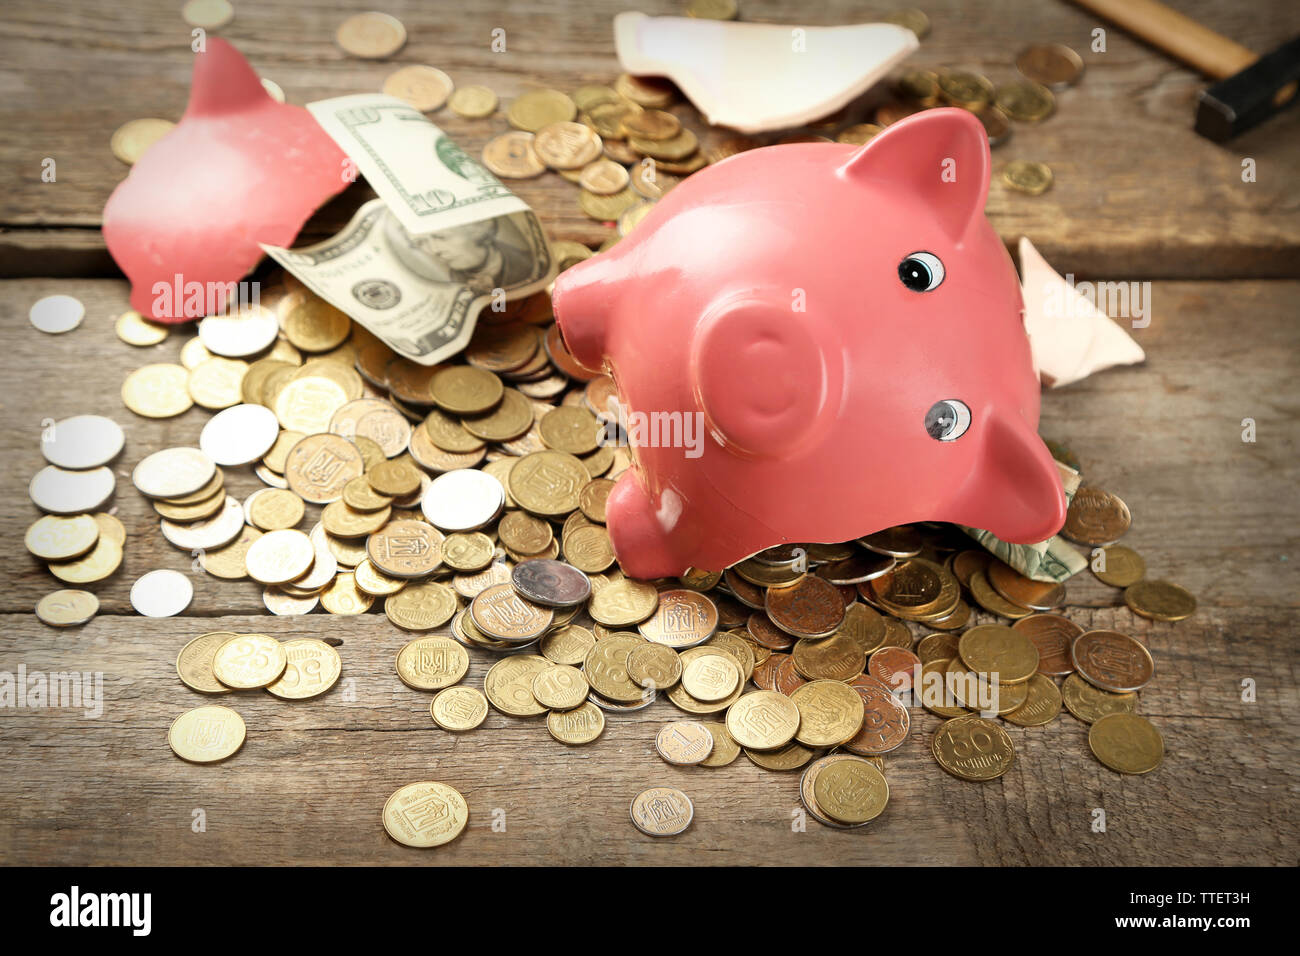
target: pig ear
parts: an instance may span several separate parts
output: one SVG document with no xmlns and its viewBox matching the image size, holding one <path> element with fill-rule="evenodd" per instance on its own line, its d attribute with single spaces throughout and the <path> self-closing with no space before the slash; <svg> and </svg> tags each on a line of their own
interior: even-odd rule
<svg viewBox="0 0 1300 956">
<path fill-rule="evenodd" d="M 945 108 L 923 111 L 892 125 L 855 152 L 837 173 L 849 181 L 865 184 L 884 184 L 893 191 L 900 191 L 929 206 L 950 238 L 959 242 L 973 219 L 982 215 L 990 180 L 990 155 L 987 135 L 982 125 L 974 115 L 964 109 Z"/>
</svg>

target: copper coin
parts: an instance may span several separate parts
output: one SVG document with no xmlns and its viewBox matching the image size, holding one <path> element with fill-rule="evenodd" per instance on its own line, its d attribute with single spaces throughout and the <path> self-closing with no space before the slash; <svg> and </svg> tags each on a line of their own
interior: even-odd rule
<svg viewBox="0 0 1300 956">
<path fill-rule="evenodd" d="M 952 572 L 964 587 L 970 588 L 972 576 L 977 572 L 986 570 L 993 560 L 992 555 L 986 551 L 976 550 L 969 550 L 958 553 L 953 559 L 951 567 Z"/>
<path fill-rule="evenodd" d="M 862 756 L 872 756 L 886 753 L 895 749 L 903 743 L 910 731 L 910 716 L 906 705 L 890 691 L 889 687 L 876 678 L 869 675 L 860 675 L 848 683 L 862 697 L 864 705 L 864 722 L 861 730 L 843 749 Z"/>
<path fill-rule="evenodd" d="M 1097 630 L 1083 633 L 1074 640 L 1071 649 L 1074 665 L 1080 676 L 1095 686 L 1113 693 L 1123 693 L 1139 691 L 1154 677 L 1154 661 L 1146 647 L 1130 636 L 1115 631 Z"/>
<path fill-rule="evenodd" d="M 1131 526 L 1131 515 L 1126 504 L 1116 496 L 1096 487 L 1084 486 L 1079 488 L 1069 506 L 1065 523 L 1061 533 L 1067 538 L 1078 543 L 1088 545 L 1108 545 L 1119 539 Z"/>
<path fill-rule="evenodd" d="M 639 632 L 648 640 L 676 648 L 690 648 L 702 643 L 714 634 L 717 628 L 719 617 L 716 605 L 705 595 L 686 589 L 674 589 L 660 592 L 658 608 L 648 619 L 637 625 Z"/>
<path fill-rule="evenodd" d="M 499 584 L 487 588 L 478 594 L 469 605 L 470 620 L 481 633 L 494 639 L 516 643 L 527 643 L 539 637 L 549 628 L 553 620 L 553 612 L 550 608 L 537 605 L 521 597 L 510 584 Z"/>
<path fill-rule="evenodd" d="M 540 558 L 520 562 L 511 571 L 511 582 L 515 590 L 525 598 L 538 604 L 556 607 L 570 607 L 584 603 L 591 596 L 591 581 L 581 570 L 558 560 Z"/>
<path fill-rule="evenodd" d="M 1065 598 L 1065 586 L 1061 583 L 1036 581 L 1021 574 L 1000 560 L 993 560 L 985 572 L 991 586 L 1004 598 L 1014 604 L 1034 610 L 1044 611 L 1063 606 Z"/>
<path fill-rule="evenodd" d="M 775 626 L 765 612 L 758 612 L 749 616 L 746 626 L 746 630 L 756 643 L 771 650 L 778 651 L 786 651 L 793 647 L 795 639 Z"/>
<path fill-rule="evenodd" d="M 1065 617 L 1053 614 L 1035 614 L 1016 621 L 1012 626 L 1013 630 L 1026 634 L 1038 649 L 1039 655 L 1038 673 L 1050 676 L 1065 676 L 1075 671 L 1071 650 L 1072 642 L 1084 631 L 1081 627 Z"/>
<path fill-rule="evenodd" d="M 765 594 L 765 589 L 747 581 L 733 570 L 729 568 L 724 574 L 724 582 L 738 601 L 750 608 L 760 610 L 764 608 Z"/>
<path fill-rule="evenodd" d="M 787 696 L 794 692 L 797 688 L 809 682 L 799 674 L 794 664 L 794 660 L 791 656 L 784 659 L 778 667 L 775 676 L 775 685 L 773 689 Z"/>
<path fill-rule="evenodd" d="M 786 654 L 772 653 L 766 660 L 756 664 L 752 677 L 753 681 L 760 689 L 769 690 L 776 690 L 776 677 L 778 669 L 791 656 Z"/>
<path fill-rule="evenodd" d="M 868 673 L 896 693 L 910 691 L 913 685 L 913 674 L 922 666 L 919 658 L 911 651 L 900 647 L 885 646 L 871 655 L 868 662 Z"/>
<path fill-rule="evenodd" d="M 844 622 L 845 603 L 833 584 L 814 575 L 804 575 L 798 582 L 786 587 L 768 587 L 765 600 L 766 613 L 773 623 L 786 632 L 802 638 L 817 638 L 829 636 Z"/>
<path fill-rule="evenodd" d="M 366 548 L 367 557 L 376 568 L 391 577 L 410 578 L 423 577 L 435 571 L 441 564 L 441 550 L 443 535 L 431 525 L 420 520 L 403 519 L 389 522 L 377 531 L 368 536 Z"/>
</svg>

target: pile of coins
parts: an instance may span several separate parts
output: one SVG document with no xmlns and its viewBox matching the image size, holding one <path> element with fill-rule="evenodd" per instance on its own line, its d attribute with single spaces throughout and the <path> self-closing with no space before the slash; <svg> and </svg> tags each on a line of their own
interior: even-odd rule
<svg viewBox="0 0 1300 956">
<path fill-rule="evenodd" d="M 114 573 L 121 564 L 127 534 L 121 522 L 112 514 L 98 511 L 114 494 L 117 478 L 108 464 L 119 455 L 126 441 L 122 428 L 109 418 L 97 415 L 78 415 L 56 422 L 47 422 L 42 431 L 41 450 L 48 464 L 33 477 L 29 486 L 30 499 L 45 514 L 29 527 L 24 538 L 27 550 L 45 563 L 51 574 L 62 582 L 79 586 L 100 581 Z M 36 615 L 49 626 L 81 625 L 92 619 L 100 607 L 96 595 L 81 588 L 65 588 L 46 595 L 37 603 Z"/>
</svg>

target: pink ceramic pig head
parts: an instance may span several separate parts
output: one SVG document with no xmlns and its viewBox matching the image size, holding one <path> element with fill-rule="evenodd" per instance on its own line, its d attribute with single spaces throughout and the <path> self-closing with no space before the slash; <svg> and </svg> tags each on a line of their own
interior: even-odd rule
<svg viewBox="0 0 1300 956">
<path fill-rule="evenodd" d="M 889 526 L 920 520 L 948 521 L 984 528 L 1013 543 L 1045 540 L 1064 524 L 1065 500 L 1055 463 L 1037 434 L 1040 395 L 1023 326 L 1018 278 L 1004 246 L 983 214 L 990 178 L 989 147 L 981 123 L 962 109 L 936 109 L 908 117 L 864 145 L 794 144 L 750 150 L 696 174 L 665 196 L 626 240 L 561 275 L 554 287 L 554 311 L 566 344 L 579 362 L 613 376 L 633 444 L 634 467 L 622 476 L 608 501 L 609 531 L 624 571 L 644 578 L 679 574 L 688 567 L 716 570 L 780 542 L 849 540 Z"/>
</svg>

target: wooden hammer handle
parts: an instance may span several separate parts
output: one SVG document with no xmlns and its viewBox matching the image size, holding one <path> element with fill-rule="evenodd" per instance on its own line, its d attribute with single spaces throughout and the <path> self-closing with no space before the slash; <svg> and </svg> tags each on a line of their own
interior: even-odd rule
<svg viewBox="0 0 1300 956">
<path fill-rule="evenodd" d="M 1107 19 L 1153 46 L 1188 64 L 1199 71 L 1216 79 L 1223 79 L 1235 75 L 1258 59 L 1258 55 L 1237 43 L 1210 30 L 1199 23 L 1155 0 L 1073 0 L 1079 5 Z"/>
</svg>

